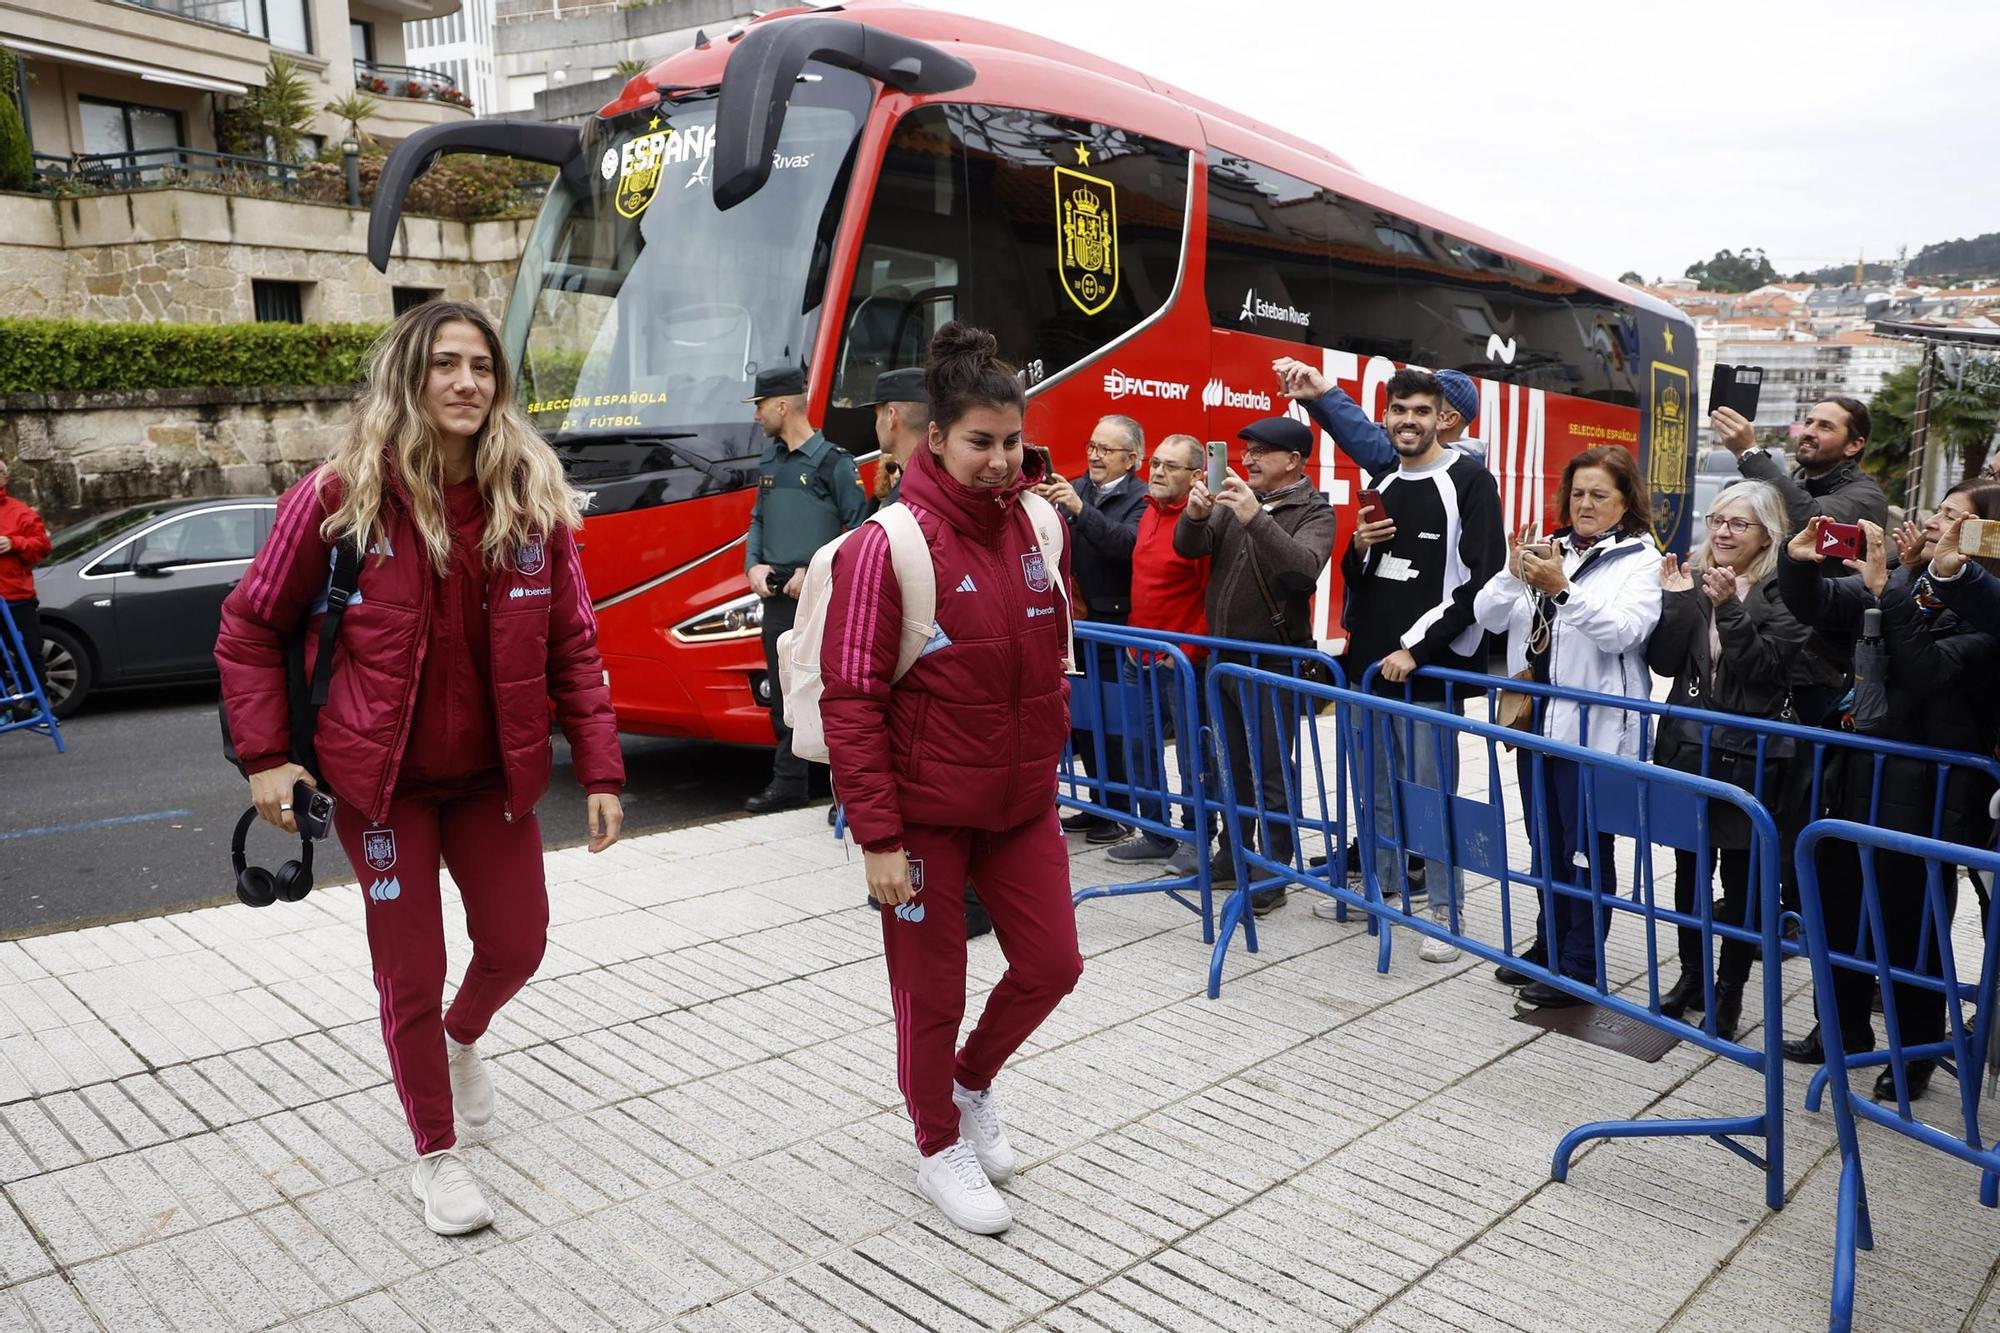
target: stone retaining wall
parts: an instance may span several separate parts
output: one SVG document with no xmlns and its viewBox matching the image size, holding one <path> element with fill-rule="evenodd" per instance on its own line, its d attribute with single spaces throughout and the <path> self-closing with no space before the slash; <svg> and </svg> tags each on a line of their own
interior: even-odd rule
<svg viewBox="0 0 2000 1333">
<path fill-rule="evenodd" d="M 0 395 L 0 455 L 13 464 L 11 491 L 38 508 L 52 528 L 122 505 L 218 494 L 277 494 L 330 454 L 346 427 L 354 387 L 308 387 Z"/>
<path fill-rule="evenodd" d="M 405 216 L 385 275 L 366 262 L 367 212 L 334 205 L 166 188 L 66 198 L 0 193 L 0 317 L 231 323 L 254 320 L 252 281 L 262 279 L 302 283 L 303 314 L 307 323 L 384 322 L 394 317 L 393 288 L 412 287 L 477 304 L 499 319 L 531 222 L 524 219 L 472 222 Z"/>
</svg>

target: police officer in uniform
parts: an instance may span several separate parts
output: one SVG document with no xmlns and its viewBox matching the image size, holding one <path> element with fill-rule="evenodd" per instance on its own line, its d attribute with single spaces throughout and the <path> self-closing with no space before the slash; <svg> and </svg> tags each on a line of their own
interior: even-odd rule
<svg viewBox="0 0 2000 1333">
<path fill-rule="evenodd" d="M 781 367 L 759 372 L 749 402 L 755 404 L 755 420 L 769 440 L 761 458 L 759 488 L 746 541 L 746 570 L 752 590 L 762 597 L 762 638 L 766 662 L 770 713 L 776 741 L 772 779 L 767 787 L 744 802 L 747 812 L 763 813 L 805 804 L 811 767 L 792 753 L 790 728 L 784 722 L 776 642 L 794 624 L 807 564 L 818 548 L 859 524 L 867 504 L 852 457 L 826 439 L 808 418 L 805 373 L 800 367 Z"/>
<path fill-rule="evenodd" d="M 899 495 L 901 471 L 917 447 L 926 442 L 929 417 L 928 393 L 923 382 L 923 367 L 910 367 L 883 372 L 876 378 L 872 402 L 860 405 L 875 408 L 875 432 L 880 452 L 876 481 L 868 513 L 896 502 Z"/>
</svg>

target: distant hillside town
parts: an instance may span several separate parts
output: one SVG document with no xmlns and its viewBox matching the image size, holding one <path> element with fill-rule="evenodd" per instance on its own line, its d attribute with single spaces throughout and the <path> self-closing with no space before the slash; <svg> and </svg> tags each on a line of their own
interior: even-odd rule
<svg viewBox="0 0 2000 1333">
<path fill-rule="evenodd" d="M 1846 393 L 1867 402 L 1896 371 L 1919 362 L 1922 346 L 1917 342 L 1879 337 L 1872 331 L 1877 321 L 1924 323 L 1943 329 L 2000 333 L 2000 279 L 1982 280 L 1976 285 L 1937 287 L 1915 281 L 1827 285 L 1779 280 L 1742 292 L 1704 290 L 1695 278 L 1676 278 L 1638 286 L 1683 311 L 1695 324 L 1704 387 L 1715 363 L 1762 365 L 1766 369 L 1756 421 L 1760 431 L 1789 432 L 1808 405 L 1830 393 Z M 1710 443 L 1705 423 L 1700 442 Z"/>
</svg>

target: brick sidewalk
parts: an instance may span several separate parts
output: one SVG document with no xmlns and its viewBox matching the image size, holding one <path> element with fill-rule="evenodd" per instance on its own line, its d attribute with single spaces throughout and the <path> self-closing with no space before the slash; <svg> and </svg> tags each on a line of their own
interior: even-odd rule
<svg viewBox="0 0 2000 1333">
<path fill-rule="evenodd" d="M 232 906 L 0 945 L 0 1329 L 670 1329 L 699 1333 L 800 1329 L 1319 1330 L 1808 1330 L 1825 1326 L 1837 1166 L 1829 1116 L 1789 1113 L 1790 1205 L 1769 1214 L 1754 1170 L 1705 1141 L 1641 1139 L 1586 1149 L 1565 1186 L 1549 1182 L 1549 1157 L 1561 1132 L 1587 1118 L 1743 1112 L 1759 1094 L 1749 1073 L 1682 1046 L 1650 1066 L 1521 1025 L 1483 966 L 1422 964 L 1407 936 L 1385 976 L 1361 927 L 1316 921 L 1299 898 L 1264 924 L 1261 954 L 1234 956 L 1220 1002 L 1202 998 L 1207 954 L 1191 916 L 1153 897 L 1090 902 L 1078 912 L 1087 965 L 1083 983 L 997 1084 L 1026 1168 L 1007 1190 L 1018 1224 L 997 1240 L 957 1234 L 915 1193 L 911 1137 L 892 1081 L 892 1032 L 875 918 L 858 907 L 863 881 L 811 810 L 636 838 L 603 856 L 551 855 L 553 924 L 544 968 L 485 1039 L 500 1105 L 492 1124 L 461 1139 L 497 1210 L 494 1228 L 463 1240 L 432 1236 L 406 1186 L 410 1141 L 386 1076 L 358 904 L 351 885 L 259 913 Z M 1856 1327 L 2000 1331 L 2000 1218 L 1975 1206 L 1973 1173 L 1863 1125 L 1878 1249 L 1861 1257 Z M 1788 1031 L 1811 1024 L 1804 963 L 1791 964 Z M 1001 958 L 990 937 L 971 947 L 975 987 L 995 981 Z M 1628 978 L 1641 968 L 1637 936 L 1620 929 L 1611 956 Z M 1078 884 L 1115 877 L 1095 853 L 1077 858 Z M 1495 895 L 1475 890 L 1469 918 L 1491 931 Z"/>
</svg>

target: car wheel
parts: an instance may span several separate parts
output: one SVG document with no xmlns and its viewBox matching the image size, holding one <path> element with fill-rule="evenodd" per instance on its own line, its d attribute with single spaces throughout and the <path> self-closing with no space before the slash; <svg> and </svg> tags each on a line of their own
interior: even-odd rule
<svg viewBox="0 0 2000 1333">
<path fill-rule="evenodd" d="M 81 706 L 92 684 L 92 668 L 90 656 L 80 639 L 69 630 L 45 625 L 43 631 L 43 670 L 44 690 L 54 715 L 60 719 L 69 717 Z"/>
</svg>

